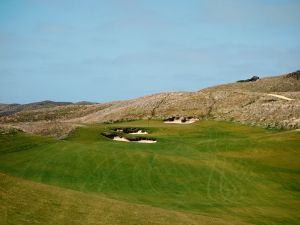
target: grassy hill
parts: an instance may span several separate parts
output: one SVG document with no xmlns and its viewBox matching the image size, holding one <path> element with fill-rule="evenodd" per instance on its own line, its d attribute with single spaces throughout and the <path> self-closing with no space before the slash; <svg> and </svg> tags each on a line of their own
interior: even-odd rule
<svg viewBox="0 0 300 225">
<path fill-rule="evenodd" d="M 33 110 L 43 108 L 51 108 L 57 106 L 63 106 L 73 104 L 70 102 L 56 102 L 47 100 L 45 101 L 37 102 L 26 104 L 0 104 L 0 116 L 7 116 L 12 115 L 19 112 L 29 110 Z"/>
<path fill-rule="evenodd" d="M 213 87 L 208 88 L 203 90 L 210 91 L 214 91 L 227 90 L 231 91 L 238 90 L 254 92 L 270 93 L 275 92 L 298 92 L 300 91 L 300 87 L 299 83 L 300 79 L 300 71 L 295 72 L 284 75 L 265 77 L 258 80 L 254 82 L 250 82 L 236 83 L 220 85 Z"/>
<path fill-rule="evenodd" d="M 300 133 L 295 131 L 278 131 L 246 126 L 229 122 L 202 121 L 189 125 L 164 124 L 160 121 L 150 120 L 111 124 L 95 124 L 75 129 L 66 139 L 58 140 L 16 132 L 0 135 L 0 171 L 10 176 L 14 176 L 33 181 L 29 182 L 1 175 L 1 189 L 4 194 L 1 201 L 2 208 L 7 207 L 11 224 L 23 224 L 18 221 L 30 221 L 30 224 L 51 224 L 56 223 L 46 218 L 51 218 L 51 213 L 58 212 L 57 224 L 82 224 L 79 217 L 88 224 L 96 224 L 105 221 L 101 215 L 106 212 L 109 216 L 107 224 L 232 224 L 244 223 L 266 225 L 293 224 L 300 224 L 300 165 L 299 161 Z M 154 144 L 128 143 L 116 142 L 101 135 L 102 131 L 116 127 L 132 127 L 145 128 L 151 133 L 147 136 L 155 138 L 158 142 Z M 219 218 L 214 221 L 210 218 Z M 42 185 L 33 182 L 46 184 Z"/>
<path fill-rule="evenodd" d="M 30 133 L 59 137 L 65 136 L 75 127 L 83 123 L 88 123 L 131 120 L 142 119 L 163 119 L 172 116 L 191 116 L 203 119 L 209 119 L 225 121 L 233 121 L 263 127 L 282 129 L 296 129 L 300 128 L 300 86 L 299 71 L 293 73 L 277 76 L 262 78 L 254 82 L 235 83 L 215 86 L 194 92 L 180 92 L 160 93 L 124 101 L 117 101 L 108 103 L 94 104 L 87 102 L 76 104 L 65 103 L 45 102 L 22 105 L 0 105 L 0 126 L 12 126 L 23 130 Z M 276 97 L 274 94 L 288 98 L 293 100 L 288 100 Z"/>
</svg>

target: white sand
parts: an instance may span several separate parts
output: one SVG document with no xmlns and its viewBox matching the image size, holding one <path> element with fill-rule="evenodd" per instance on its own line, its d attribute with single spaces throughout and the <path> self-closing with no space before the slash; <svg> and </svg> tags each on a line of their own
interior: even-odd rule
<svg viewBox="0 0 300 225">
<path fill-rule="evenodd" d="M 129 140 L 123 137 L 121 137 L 117 136 L 113 138 L 114 141 L 118 141 L 127 142 L 131 142 Z"/>
<path fill-rule="evenodd" d="M 156 141 L 152 140 L 141 140 L 136 142 L 141 143 L 145 143 L 149 144 L 151 143 L 155 143 L 158 141 L 154 140 Z"/>
<path fill-rule="evenodd" d="M 144 143 L 150 144 L 151 143 L 155 143 L 158 141 L 154 140 L 143 140 L 135 141 L 131 141 L 123 137 L 121 137 L 117 136 L 113 138 L 114 141 L 129 142 Z"/>
<path fill-rule="evenodd" d="M 288 101 L 295 100 L 281 95 L 273 94 L 267 94 L 270 96 L 276 97 L 281 99 L 288 100 Z"/>
<path fill-rule="evenodd" d="M 164 123 L 179 124 L 190 124 L 195 122 L 199 120 L 200 119 L 188 119 L 184 122 L 181 121 L 181 119 L 177 119 L 176 121 L 176 119 L 173 121 L 165 121 Z"/>
<path fill-rule="evenodd" d="M 135 134 L 133 135 L 138 134 L 143 134 L 141 135 L 146 134 L 147 134 L 149 133 L 145 131 L 144 133 L 142 130 L 138 130 L 137 132 L 128 133 L 131 134 Z"/>
</svg>

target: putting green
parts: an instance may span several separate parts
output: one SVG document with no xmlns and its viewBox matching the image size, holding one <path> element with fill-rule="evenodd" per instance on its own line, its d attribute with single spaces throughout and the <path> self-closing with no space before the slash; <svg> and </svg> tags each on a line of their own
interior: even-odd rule
<svg viewBox="0 0 300 225">
<path fill-rule="evenodd" d="M 0 135 L 0 172 L 34 181 L 107 197 L 131 203 L 140 203 L 170 210 L 181 211 L 221 218 L 228 220 L 242 221 L 255 224 L 300 224 L 300 133 L 291 131 L 279 131 L 250 127 L 232 123 L 211 121 L 200 121 L 189 125 L 173 124 L 166 124 L 160 121 L 136 121 L 127 123 L 109 124 L 98 124 L 76 129 L 66 140 L 57 140 L 20 133 L 12 135 Z M 105 137 L 100 134 L 113 127 L 131 127 L 144 128 L 150 133 L 146 136 L 155 138 L 158 142 L 150 145 L 131 142 L 117 142 Z"/>
</svg>

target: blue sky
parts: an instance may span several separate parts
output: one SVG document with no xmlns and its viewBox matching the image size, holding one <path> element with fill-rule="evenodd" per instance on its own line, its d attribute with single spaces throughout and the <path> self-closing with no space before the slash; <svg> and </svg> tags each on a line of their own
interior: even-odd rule
<svg viewBox="0 0 300 225">
<path fill-rule="evenodd" d="M 221 83 L 233 82 L 253 75 L 264 76 L 280 74 L 300 69 L 300 0 L 209 0 L 108 0 L 0 0 L 0 103 L 25 103 L 48 99 L 58 101 L 75 101 L 86 100 L 98 102 L 105 102 L 113 100 L 127 99 L 163 91 L 191 91 Z"/>
</svg>

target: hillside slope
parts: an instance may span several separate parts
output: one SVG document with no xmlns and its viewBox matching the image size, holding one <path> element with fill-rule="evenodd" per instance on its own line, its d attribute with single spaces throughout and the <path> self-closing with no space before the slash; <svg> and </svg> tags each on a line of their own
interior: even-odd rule
<svg viewBox="0 0 300 225">
<path fill-rule="evenodd" d="M 205 89 L 197 92 L 185 92 L 163 93 L 121 102 L 105 109 L 74 120 L 72 121 L 89 122 L 99 122 L 112 121 L 126 119 L 142 119 L 153 118 L 162 119 L 167 117 L 176 115 L 183 116 L 192 116 L 202 118 L 207 118 L 221 120 L 228 120 L 267 127 L 286 128 L 292 129 L 300 127 L 300 122 L 299 118 L 300 112 L 300 81 L 299 77 L 289 74 L 276 77 L 263 78 L 255 82 L 239 83 L 227 84 Z M 269 95 L 271 93 L 277 94 L 292 98 L 292 102 Z"/>
<path fill-rule="evenodd" d="M 49 108 L 57 106 L 63 106 L 72 104 L 74 103 L 68 102 L 56 102 L 47 100 L 45 101 L 37 102 L 26 104 L 0 104 L 0 116 L 7 116 L 12 115 L 19 112 L 29 110 L 33 110 L 43 108 Z"/>
<path fill-rule="evenodd" d="M 230 222 L 215 218 L 188 213 L 166 210 L 144 205 L 132 204 L 124 202 L 101 197 L 94 195 L 37 183 L 20 179 L 0 173 L 0 224 L 12 225 L 13 224 L 29 224 L 36 225 L 41 224 L 74 225 L 78 224 L 95 225 L 108 225 L 106 224 L 123 225 L 127 224 L 136 225 L 163 225 L 167 224 L 180 225 L 193 224 L 202 225 L 225 225 Z M 230 224 L 241 225 L 246 223 L 232 222 L 231 220 Z"/>
<path fill-rule="evenodd" d="M 19 112 L 4 116 L 0 116 L 0 124 L 9 124 L 29 132 L 34 132 L 35 129 L 39 131 L 35 133 L 42 133 L 49 125 L 53 127 L 56 122 L 60 127 L 77 124 L 82 123 L 107 122 L 123 120 L 146 119 L 163 119 L 172 116 L 191 116 L 203 119 L 228 120 L 259 126 L 274 128 L 295 129 L 300 128 L 300 84 L 299 71 L 293 73 L 272 77 L 263 78 L 253 82 L 236 83 L 221 85 L 204 89 L 196 92 L 179 92 L 161 93 L 130 100 L 113 102 L 102 104 L 67 105 L 34 109 L 30 108 Z M 58 136 L 71 130 L 58 128 L 60 135 L 53 134 Z"/>
<path fill-rule="evenodd" d="M 299 86 L 300 78 L 300 71 L 296 71 L 285 75 L 275 76 L 268 77 L 262 78 L 254 82 L 249 82 L 235 83 L 220 85 L 204 89 L 206 91 L 232 91 L 237 90 L 244 91 L 259 92 L 263 93 L 278 92 L 299 92 L 300 90 L 300 84 Z"/>
</svg>

